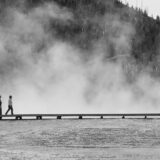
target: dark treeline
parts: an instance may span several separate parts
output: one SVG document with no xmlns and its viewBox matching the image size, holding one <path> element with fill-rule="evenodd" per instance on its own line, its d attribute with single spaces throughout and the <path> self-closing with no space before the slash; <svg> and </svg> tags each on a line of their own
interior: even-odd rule
<svg viewBox="0 0 160 160">
<path fill-rule="evenodd" d="M 28 1 L 22 0 L 1 0 L 1 6 L 7 5 L 18 6 L 25 4 L 29 10 L 31 9 L 46 2 L 54 3 L 58 4 L 62 8 L 66 8 L 73 13 L 74 21 L 70 21 L 66 23 L 62 23 L 55 19 L 50 23 L 50 31 L 54 30 L 53 34 L 58 37 L 56 38 L 62 39 L 71 43 L 78 46 L 81 50 L 87 50 L 91 49 L 96 41 L 104 38 L 106 42 L 110 43 L 110 51 L 111 57 L 115 55 L 114 45 L 106 39 L 111 35 L 114 36 L 115 33 L 105 33 L 105 29 L 101 22 L 101 18 L 107 15 L 117 16 L 121 22 L 127 23 L 131 23 L 134 27 L 136 32 L 135 33 L 131 40 L 131 47 L 132 45 L 131 53 L 134 58 L 139 62 L 145 65 L 147 65 L 152 62 L 156 62 L 159 55 L 159 43 L 160 39 L 159 35 L 160 31 L 160 18 L 158 17 L 155 19 L 149 16 L 148 16 L 147 12 L 137 8 L 129 7 L 128 4 L 124 4 L 117 0 L 57 0 L 26 0 Z"/>
<path fill-rule="evenodd" d="M 159 53 L 159 43 L 160 23 L 160 19 L 157 15 L 157 19 L 153 19 L 153 18 L 148 16 L 147 12 L 137 8 L 133 8 L 117 0 L 106 0 L 108 1 L 102 0 L 63 0 L 29 0 L 33 3 L 43 3 L 44 1 L 55 2 L 59 4 L 60 6 L 69 8 L 73 13 L 75 17 L 76 21 L 72 22 L 69 24 L 63 26 L 57 22 L 57 23 L 53 22 L 53 27 L 57 29 L 57 35 L 62 36 L 67 39 L 72 40 L 73 43 L 77 43 L 82 48 L 86 49 L 92 46 L 93 41 L 99 39 L 103 36 L 104 32 L 103 26 L 93 20 L 97 17 L 101 17 L 107 14 L 119 15 L 121 21 L 127 22 L 131 22 L 135 26 L 136 30 L 135 36 L 133 37 L 132 44 L 132 55 L 139 61 L 145 64 L 149 63 L 156 60 L 156 58 Z M 114 53 L 114 49 L 113 50 Z"/>
</svg>

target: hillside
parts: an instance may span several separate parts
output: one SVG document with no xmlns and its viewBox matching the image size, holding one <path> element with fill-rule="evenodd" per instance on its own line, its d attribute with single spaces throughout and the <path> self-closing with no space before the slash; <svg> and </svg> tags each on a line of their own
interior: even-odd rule
<svg viewBox="0 0 160 160">
<path fill-rule="evenodd" d="M 85 59 L 93 54 L 93 50 L 97 49 L 97 45 L 100 49 L 100 51 L 106 52 L 106 58 L 124 54 L 128 54 L 135 58 L 136 62 L 144 65 L 145 66 L 149 66 L 155 71 L 157 71 L 159 55 L 159 44 L 160 22 L 160 18 L 154 19 L 148 16 L 146 11 L 141 11 L 143 10 L 133 8 L 117 0 L 78 0 L 29 0 L 25 1 L 17 0 L 14 1 L 10 0 L 4 0 L 0 2 L 2 10 L 7 7 L 10 6 L 18 8 L 23 8 L 25 12 L 29 12 L 34 8 L 44 3 L 53 3 L 57 4 L 61 8 L 66 9 L 72 13 L 73 19 L 63 23 L 58 19 L 55 18 L 50 21 L 50 26 L 46 29 L 52 32 L 52 36 L 71 44 L 74 45 L 84 52 Z"/>
<path fill-rule="evenodd" d="M 87 48 L 93 47 L 93 42 L 103 38 L 107 41 L 108 34 L 113 34 L 108 36 L 117 36 L 113 29 L 113 33 L 107 33 L 106 27 L 103 21 L 104 16 L 110 16 L 110 18 L 117 18 L 122 24 L 131 23 L 135 28 L 135 34 L 132 38 L 131 46 L 132 50 L 131 52 L 134 57 L 142 62 L 146 64 L 147 63 L 154 60 L 159 53 L 159 42 L 160 24 L 160 20 L 158 16 L 156 20 L 148 16 L 146 11 L 142 11 L 138 9 L 131 8 L 117 0 L 106 0 L 108 1 L 100 0 L 78 0 L 80 1 L 74 0 L 51 0 L 57 3 L 62 7 L 68 8 L 74 14 L 75 21 L 68 24 L 63 25 L 56 22 L 52 22 L 52 27 L 57 31 L 57 35 L 61 38 L 72 41 L 72 43 L 76 43 L 80 47 L 84 49 L 89 49 Z M 40 3 L 40 0 L 32 0 L 32 3 Z M 114 48 L 112 48 L 112 44 L 110 44 L 110 50 L 112 50 L 114 56 Z M 110 24 L 109 21 L 106 17 L 106 23 Z M 45 0 L 41 0 L 42 3 Z"/>
</svg>

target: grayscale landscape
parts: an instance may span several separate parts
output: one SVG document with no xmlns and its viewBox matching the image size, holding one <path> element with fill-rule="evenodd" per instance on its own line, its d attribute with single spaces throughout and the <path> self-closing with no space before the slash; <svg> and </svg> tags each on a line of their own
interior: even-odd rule
<svg viewBox="0 0 160 160">
<path fill-rule="evenodd" d="M 0 0 L 0 110 L 2 109 L 0 125 L 0 160 L 107 160 L 160 160 L 160 119 L 151 119 L 145 114 L 152 113 L 156 114 L 160 113 L 160 15 L 155 12 L 153 17 L 145 8 L 133 6 L 128 1 L 114 0 Z M 17 120 L 23 118 L 15 116 L 18 114 L 35 114 L 33 118 L 43 118 L 36 114 L 56 114 L 58 119 L 60 114 L 88 114 L 108 114 L 143 113 L 143 119 L 63 119 L 31 120 Z M 7 109 L 14 111 L 12 118 L 8 115 L 4 115 Z"/>
<path fill-rule="evenodd" d="M 1 131 L 0 132 L 0 159 L 3 160 L 52 160 L 101 160 L 105 159 L 114 160 L 160 160 L 160 119 L 150 119 L 146 120 L 142 119 L 105 119 L 101 120 L 95 119 L 78 120 L 74 119 L 72 120 L 66 119 L 64 120 L 47 120 L 37 121 L 33 120 L 11 121 L 1 121 L 0 124 Z"/>
</svg>

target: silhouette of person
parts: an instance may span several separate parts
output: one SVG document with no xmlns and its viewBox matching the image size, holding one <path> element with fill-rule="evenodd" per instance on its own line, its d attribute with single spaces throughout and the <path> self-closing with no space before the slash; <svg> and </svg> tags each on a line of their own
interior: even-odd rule
<svg viewBox="0 0 160 160">
<path fill-rule="evenodd" d="M 6 116 L 11 109 L 11 113 L 13 116 L 13 111 L 12 100 L 12 96 L 10 94 L 8 102 L 8 109 L 5 114 Z"/>
<path fill-rule="evenodd" d="M 2 115 L 2 104 L 1 95 L 0 98 L 0 115 Z M 3 118 L 1 117 L 0 117 L 1 120 Z"/>
</svg>

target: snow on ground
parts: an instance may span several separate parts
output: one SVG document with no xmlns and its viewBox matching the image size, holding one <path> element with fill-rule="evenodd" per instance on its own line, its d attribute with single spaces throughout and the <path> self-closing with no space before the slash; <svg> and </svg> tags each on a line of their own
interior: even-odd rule
<svg viewBox="0 0 160 160">
<path fill-rule="evenodd" d="M 142 119 L 124 119 L 126 120 L 118 119 L 88 119 L 86 120 L 33 120 L 11 121 L 0 121 L 0 160 L 26 160 L 30 159 L 35 160 L 75 160 L 99 160 L 103 159 L 118 160 L 160 160 L 160 120 L 156 119 L 150 119 L 146 120 Z"/>
</svg>

